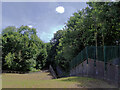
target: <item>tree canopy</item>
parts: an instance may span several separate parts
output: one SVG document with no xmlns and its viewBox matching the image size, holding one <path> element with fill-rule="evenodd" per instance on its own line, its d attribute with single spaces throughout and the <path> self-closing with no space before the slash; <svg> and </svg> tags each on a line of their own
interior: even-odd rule
<svg viewBox="0 0 120 90">
<path fill-rule="evenodd" d="M 10 27 L 5 28 L 2 32 L 2 46 L 3 46 L 2 50 L 3 54 L 2 57 L 3 55 L 2 64 L 3 70 L 9 69 L 12 70 L 20 70 L 18 71 L 22 70 L 27 71 L 38 69 L 39 69 L 43 68 L 45 65 L 47 54 L 46 49 L 46 45 L 40 40 L 36 34 L 36 29 L 34 28 L 30 28 L 27 26 L 21 26 L 20 28 Z"/>
</svg>

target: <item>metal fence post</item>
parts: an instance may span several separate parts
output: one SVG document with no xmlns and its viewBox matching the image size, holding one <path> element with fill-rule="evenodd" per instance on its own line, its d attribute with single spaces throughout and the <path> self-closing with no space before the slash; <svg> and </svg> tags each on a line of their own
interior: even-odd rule
<svg viewBox="0 0 120 90">
<path fill-rule="evenodd" d="M 104 55 L 104 67 L 105 65 L 104 69 L 106 72 L 106 46 L 104 46 L 104 53 L 103 51 Z"/>
<path fill-rule="evenodd" d="M 87 63 L 88 65 L 88 52 L 87 48 L 89 47 L 86 47 L 86 53 Z"/>
<path fill-rule="evenodd" d="M 95 56 L 94 61 L 94 65 L 96 68 L 96 61 L 97 57 L 96 50 L 97 52 L 96 48 L 97 49 L 95 46 L 95 51 L 94 56 Z"/>
<path fill-rule="evenodd" d="M 118 58 L 120 58 L 120 46 L 118 44 Z"/>
</svg>

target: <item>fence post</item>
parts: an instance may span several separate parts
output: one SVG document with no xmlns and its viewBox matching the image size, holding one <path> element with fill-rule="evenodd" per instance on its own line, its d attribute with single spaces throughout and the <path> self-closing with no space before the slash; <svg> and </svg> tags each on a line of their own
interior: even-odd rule
<svg viewBox="0 0 120 90">
<path fill-rule="evenodd" d="M 86 46 L 86 53 L 87 63 L 88 65 L 88 51 Z"/>
<path fill-rule="evenodd" d="M 97 50 L 96 46 L 94 50 L 95 50 L 94 56 L 95 56 L 94 61 L 94 65 L 96 68 L 96 62 L 97 56 L 96 52 L 97 52 L 96 48 Z"/>
<path fill-rule="evenodd" d="M 104 46 L 104 53 L 103 51 L 104 55 L 104 67 L 105 65 L 104 69 L 106 72 L 106 46 Z"/>
<path fill-rule="evenodd" d="M 118 88 L 120 88 L 120 64 L 119 62 L 118 69 Z M 120 45 L 118 45 L 118 58 L 120 61 Z"/>
<path fill-rule="evenodd" d="M 71 65 L 72 61 L 70 61 L 69 66 L 69 71 L 71 71 L 72 67 L 71 69 Z"/>
<path fill-rule="evenodd" d="M 120 58 L 120 46 L 118 44 L 118 58 Z"/>
</svg>

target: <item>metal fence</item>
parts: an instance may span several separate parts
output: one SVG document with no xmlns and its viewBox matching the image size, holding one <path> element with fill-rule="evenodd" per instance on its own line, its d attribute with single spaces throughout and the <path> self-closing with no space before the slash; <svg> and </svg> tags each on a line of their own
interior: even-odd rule
<svg viewBox="0 0 120 90">
<path fill-rule="evenodd" d="M 94 46 L 89 46 L 85 48 L 70 62 L 70 69 L 71 69 L 75 67 L 84 61 L 87 60 L 87 65 L 89 62 L 88 63 L 88 58 L 95 60 L 94 61 L 94 66 L 96 66 L 96 60 L 100 61 L 104 61 L 105 66 L 105 70 L 106 70 L 106 66 L 107 62 L 114 61 L 112 60 L 119 59 L 120 57 L 120 46 L 103 46 L 105 47 L 101 46 L 96 46 L 98 47 Z"/>
<path fill-rule="evenodd" d="M 2 39 L 0 37 L 0 74 L 2 70 Z"/>
</svg>

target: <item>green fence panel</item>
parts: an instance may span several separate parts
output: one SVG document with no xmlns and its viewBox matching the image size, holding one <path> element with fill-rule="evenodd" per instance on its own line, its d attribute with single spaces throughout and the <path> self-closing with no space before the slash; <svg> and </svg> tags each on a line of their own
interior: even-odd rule
<svg viewBox="0 0 120 90">
<path fill-rule="evenodd" d="M 88 49 L 88 58 L 93 59 L 95 59 L 95 55 L 96 47 L 92 46 L 88 47 L 87 51 Z"/>
<path fill-rule="evenodd" d="M 98 52 L 97 53 L 98 57 L 97 55 L 97 60 L 102 61 L 104 61 L 104 52 L 103 54 L 104 50 L 104 47 L 100 46 L 98 46 L 97 49 Z"/>
<path fill-rule="evenodd" d="M 85 60 L 88 60 L 88 58 L 93 59 L 94 59 L 94 63 L 95 61 L 94 65 L 96 66 L 96 60 L 103 61 L 105 62 L 105 66 L 106 68 L 106 63 L 117 58 L 120 58 L 120 46 L 103 46 L 105 47 L 101 46 L 97 46 L 97 48 L 94 46 L 90 46 L 85 48 L 70 62 L 70 67 L 73 68 L 80 64 L 81 63 Z M 97 54 L 96 52 L 97 50 Z M 88 64 L 88 61 L 87 62 Z"/>
</svg>

